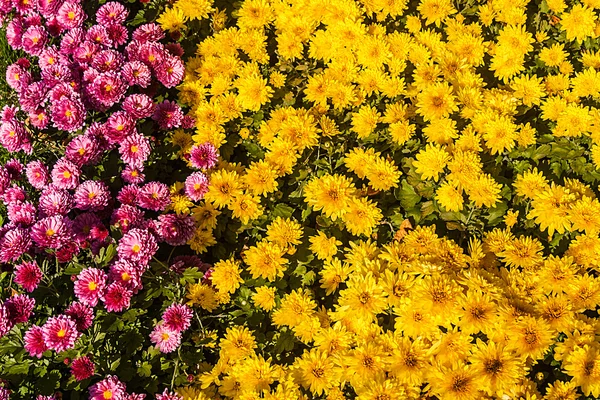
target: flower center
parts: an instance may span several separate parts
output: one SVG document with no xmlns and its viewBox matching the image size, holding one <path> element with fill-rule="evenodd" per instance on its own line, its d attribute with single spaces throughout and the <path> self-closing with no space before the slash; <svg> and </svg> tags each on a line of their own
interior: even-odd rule
<svg viewBox="0 0 600 400">
<path fill-rule="evenodd" d="M 132 278 L 131 277 L 127 272 L 123 272 L 121 276 L 122 280 L 127 282 L 128 281 Z"/>
<path fill-rule="evenodd" d="M 65 329 L 60 329 L 57 333 L 57 337 L 62 338 L 64 338 L 65 337 L 67 332 L 66 331 Z"/>
<path fill-rule="evenodd" d="M 91 281 L 88 285 L 88 289 L 91 291 L 95 291 L 97 288 L 97 284 L 95 282 Z"/>
<path fill-rule="evenodd" d="M 138 146 L 134 145 L 133 144 L 130 149 L 132 153 L 137 153 L 139 149 Z"/>
<path fill-rule="evenodd" d="M 68 171 L 64 171 L 63 173 L 63 177 L 66 179 L 70 178 L 71 177 L 71 173 Z"/>
<path fill-rule="evenodd" d="M 103 394 L 103 398 L 107 400 L 112 399 L 113 395 L 111 390 L 105 390 Z"/>
<path fill-rule="evenodd" d="M 97 195 L 93 192 L 91 192 L 88 194 L 88 198 L 91 199 L 95 198 L 96 196 Z"/>
<path fill-rule="evenodd" d="M 163 341 L 164 340 L 165 341 L 169 339 L 169 337 L 170 337 L 168 333 L 162 333 L 161 337 Z"/>
<path fill-rule="evenodd" d="M 140 245 L 138 244 L 136 244 L 132 246 L 132 251 L 135 253 L 139 253 L 139 252 L 141 249 Z"/>
<path fill-rule="evenodd" d="M 47 229 L 46 234 L 46 236 L 53 236 L 55 233 L 55 231 L 51 229 Z"/>
<path fill-rule="evenodd" d="M 71 21 L 72 20 L 75 18 L 75 13 L 73 11 L 69 11 L 71 12 L 68 12 L 68 17 Z"/>
</svg>

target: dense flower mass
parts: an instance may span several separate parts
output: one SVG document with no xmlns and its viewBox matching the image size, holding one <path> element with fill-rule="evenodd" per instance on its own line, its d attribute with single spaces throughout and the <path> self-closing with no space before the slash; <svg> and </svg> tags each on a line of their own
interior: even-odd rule
<svg viewBox="0 0 600 400">
<path fill-rule="evenodd" d="M 305 399 L 600 399 L 600 349 L 598 315 L 600 300 L 600 207 L 598 187 L 600 163 L 600 22 L 598 1 L 483 1 L 247 0 L 226 3 L 210 0 L 102 1 L 0 0 L 0 16 L 4 26 L 5 83 L 0 95 L 0 399 L 39 399 L 81 398 L 106 400 Z"/>
</svg>

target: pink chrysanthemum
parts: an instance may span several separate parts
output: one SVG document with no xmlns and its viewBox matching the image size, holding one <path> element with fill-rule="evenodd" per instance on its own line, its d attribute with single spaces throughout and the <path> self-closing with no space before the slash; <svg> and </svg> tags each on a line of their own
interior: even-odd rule
<svg viewBox="0 0 600 400">
<path fill-rule="evenodd" d="M 31 55 L 39 55 L 40 53 L 45 47 L 48 37 L 46 30 L 41 26 L 31 26 L 27 28 L 22 37 L 22 49 L 26 52 Z"/>
<path fill-rule="evenodd" d="M 128 165 L 123 170 L 121 173 L 121 176 L 125 183 L 130 184 L 142 184 L 145 180 L 145 174 L 141 171 L 143 171 L 143 166 L 135 167 Z"/>
<path fill-rule="evenodd" d="M 72 362 L 70 367 L 71 371 L 71 375 L 75 378 L 76 381 L 81 381 L 89 378 L 94 375 L 95 370 L 95 366 L 89 357 L 85 356 L 76 359 Z"/>
<path fill-rule="evenodd" d="M 129 33 L 126 27 L 121 25 L 109 25 L 107 28 L 108 33 L 114 47 L 120 46 L 128 42 Z"/>
<path fill-rule="evenodd" d="M 27 196 L 24 190 L 20 187 L 14 185 L 4 190 L 3 199 L 5 204 L 8 204 L 16 202 L 23 202 L 26 200 Z"/>
<path fill-rule="evenodd" d="M 32 357 L 41 358 L 43 353 L 48 350 L 46 343 L 43 336 L 43 330 L 41 327 L 34 325 L 25 333 L 24 338 L 25 348 Z"/>
<path fill-rule="evenodd" d="M 103 301 L 107 311 L 110 312 L 119 312 L 125 309 L 129 308 L 132 295 L 132 291 L 127 288 L 123 285 L 117 282 L 114 282 L 109 285 L 106 290 L 103 297 Z"/>
<path fill-rule="evenodd" d="M 74 292 L 80 302 L 86 305 L 93 307 L 97 305 L 99 299 L 104 293 L 107 276 L 103 271 L 95 268 L 87 268 L 80 272 L 74 284 Z"/>
<path fill-rule="evenodd" d="M 143 220 L 144 212 L 134 206 L 128 204 L 124 204 L 114 211 L 111 218 L 111 224 L 121 229 L 122 232 L 126 232 L 133 228 L 137 227 Z"/>
<path fill-rule="evenodd" d="M 126 85 L 116 72 L 107 72 L 98 75 L 94 80 L 90 86 L 90 93 L 96 101 L 105 106 L 110 107 L 120 100 L 128 88 Z"/>
<path fill-rule="evenodd" d="M 202 199 L 208 190 L 209 183 L 206 175 L 201 172 L 194 172 L 187 177 L 185 183 L 185 193 L 190 199 L 194 201 L 198 201 Z"/>
<path fill-rule="evenodd" d="M 158 182 L 149 182 L 140 189 L 138 201 L 139 206 L 143 208 L 155 211 L 163 211 L 170 203 L 170 194 L 168 186 L 166 184 Z"/>
<path fill-rule="evenodd" d="M 147 159 L 151 152 L 150 142 L 147 138 L 138 134 L 128 136 L 122 143 L 119 148 L 119 152 L 123 161 L 131 167 L 138 168 L 142 166 Z"/>
<path fill-rule="evenodd" d="M 48 184 L 50 177 L 47 167 L 40 161 L 36 160 L 31 162 L 27 164 L 26 171 L 26 175 L 30 184 L 37 189 L 42 189 Z"/>
<path fill-rule="evenodd" d="M 38 59 L 38 63 L 39 67 L 43 70 L 52 65 L 61 64 L 66 61 L 64 57 L 60 54 L 56 46 L 49 46 L 44 49 L 41 53 Z"/>
<path fill-rule="evenodd" d="M 38 10 L 45 18 L 49 18 L 55 16 L 61 4 L 62 3 L 54 0 L 38 0 Z"/>
<path fill-rule="evenodd" d="M 54 124 L 57 129 L 72 132 L 82 128 L 86 116 L 86 112 L 84 106 L 80 100 L 63 97 L 63 98 L 51 105 L 51 118 Z"/>
<path fill-rule="evenodd" d="M 41 220 L 34 224 L 31 230 L 31 236 L 33 240 L 39 247 L 56 249 L 61 247 L 68 241 L 72 239 L 72 231 L 69 224 L 70 221 L 66 218 L 60 215 L 55 215 Z"/>
<path fill-rule="evenodd" d="M 128 14 L 128 10 L 124 6 L 119 3 L 115 2 L 107 2 L 98 9 L 96 13 L 96 19 L 98 23 L 106 26 L 122 24 L 126 21 Z"/>
<path fill-rule="evenodd" d="M 109 36 L 107 29 L 101 25 L 94 25 L 88 29 L 86 35 L 86 39 L 104 47 L 108 47 L 112 46 L 112 41 Z M 93 60 L 92 66 L 102 72 L 105 72 L 109 70 L 116 70 L 108 66 L 110 68 L 98 68 L 102 64 L 95 59 L 98 55 L 97 53 Z"/>
<path fill-rule="evenodd" d="M 11 180 L 20 180 L 24 165 L 19 160 L 15 159 L 10 159 L 4 166 L 4 167 L 8 173 Z"/>
<path fill-rule="evenodd" d="M 122 187 L 120 191 L 117 196 L 117 199 L 120 203 L 130 205 L 135 205 L 137 202 L 137 198 L 139 195 L 139 187 L 132 185 L 128 185 L 123 187 Z"/>
<path fill-rule="evenodd" d="M 28 321 L 34 308 L 35 304 L 35 300 L 32 298 L 24 294 L 20 294 L 12 297 L 5 302 L 6 309 L 8 313 L 9 320 L 14 324 L 26 322 Z"/>
<path fill-rule="evenodd" d="M 135 132 L 135 127 L 136 121 L 130 116 L 126 112 L 120 111 L 112 114 L 108 119 L 104 126 L 105 130 L 105 135 L 110 143 L 119 143 L 127 137 Z"/>
<path fill-rule="evenodd" d="M 146 399 L 146 395 L 144 394 L 140 394 L 132 393 L 125 396 L 124 400 L 144 400 Z"/>
<path fill-rule="evenodd" d="M 149 67 L 140 61 L 131 61 L 124 64 L 121 72 L 124 78 L 130 86 L 136 85 L 145 88 L 151 83 L 152 75 Z"/>
<path fill-rule="evenodd" d="M 163 62 L 165 58 L 168 54 L 164 47 L 161 43 L 155 42 L 145 42 L 140 45 L 137 52 L 137 56 L 139 60 L 143 62 L 147 65 L 152 67 L 158 65 Z"/>
<path fill-rule="evenodd" d="M 137 270 L 134 264 L 131 263 L 124 260 L 119 260 L 112 264 L 109 271 L 109 279 L 135 292 L 141 285 L 141 278 L 140 271 Z"/>
<path fill-rule="evenodd" d="M 22 90 L 19 94 L 19 103 L 22 109 L 27 112 L 32 113 L 43 107 L 46 97 L 48 93 L 47 83 L 43 81 L 37 81 L 30 84 Z"/>
<path fill-rule="evenodd" d="M 159 125 L 160 129 L 170 129 L 175 128 L 180 126 L 183 118 L 183 113 L 181 109 L 177 103 L 166 100 L 156 106 L 154 113 L 152 117 Z"/>
<path fill-rule="evenodd" d="M 195 230 L 195 220 L 193 216 L 189 215 L 163 214 L 158 217 L 157 231 L 160 239 L 172 246 L 180 246 L 185 244 L 193 237 Z"/>
<path fill-rule="evenodd" d="M 14 228 L 6 232 L 0 240 L 0 262 L 5 263 L 16 261 L 21 255 L 28 251 L 32 244 L 29 231 L 22 228 Z"/>
<path fill-rule="evenodd" d="M 72 196 L 66 189 L 59 189 L 53 186 L 49 186 L 42 191 L 39 200 L 39 208 L 43 216 L 66 215 L 72 210 L 73 201 Z"/>
<path fill-rule="evenodd" d="M 70 141 L 65 150 L 65 157 L 79 167 L 92 163 L 97 160 L 100 154 L 99 146 L 97 140 L 91 136 L 87 135 L 80 135 L 75 137 Z"/>
<path fill-rule="evenodd" d="M 28 86 L 31 82 L 32 78 L 30 73 L 18 64 L 12 64 L 6 68 L 6 81 L 10 87 L 19 93 Z"/>
<path fill-rule="evenodd" d="M 73 54 L 74 50 L 78 48 L 82 44 L 84 40 L 85 32 L 82 28 L 78 28 L 71 30 L 67 31 L 61 40 L 59 50 L 61 54 L 65 55 L 69 55 Z M 50 1 L 53 3 L 59 3 L 54 0 L 42 0 L 45 1 Z"/>
<path fill-rule="evenodd" d="M 58 315 L 60 316 L 50 318 L 42 328 L 43 330 L 43 338 L 46 346 L 50 349 L 60 352 L 74 347 L 75 343 L 79 336 L 79 332 L 77 331 L 75 322 L 70 317 L 63 315 Z"/>
<path fill-rule="evenodd" d="M 165 389 L 162 394 L 157 394 L 156 396 L 156 400 L 183 400 L 183 397 L 179 395 L 176 393 L 172 392 L 167 389 Z"/>
<path fill-rule="evenodd" d="M 77 187 L 74 197 L 75 203 L 75 207 L 82 210 L 97 211 L 103 210 L 104 208 L 108 206 L 110 198 L 110 192 L 106 184 L 100 181 L 88 180 Z"/>
<path fill-rule="evenodd" d="M 120 381 L 116 376 L 109 376 L 103 380 L 91 386 L 89 390 L 90 394 L 89 400 L 123 400 L 125 395 L 126 388 L 125 384 Z"/>
<path fill-rule="evenodd" d="M 137 228 L 135 228 L 126 233 L 119 242 L 117 249 L 118 256 L 126 260 L 146 266 L 158 249 L 158 245 L 153 235 L 146 230 Z"/>
<path fill-rule="evenodd" d="M 215 166 L 218 159 L 218 153 L 216 149 L 213 145 L 209 143 L 205 143 L 205 144 L 193 146 L 190 150 L 189 157 L 190 155 L 190 163 L 194 168 L 201 169 L 207 169 L 211 168 Z"/>
<path fill-rule="evenodd" d="M 89 41 L 85 41 L 72 49 L 72 53 L 75 60 L 81 63 L 91 63 L 94 56 L 101 49 L 100 45 Z M 84 71 L 84 82 L 90 82 L 94 80 L 92 79 L 99 75 L 97 70 L 92 69 L 88 69 Z"/>
<path fill-rule="evenodd" d="M 163 323 L 159 323 L 154 329 L 150 336 L 151 342 L 154 343 L 159 350 L 164 353 L 169 353 L 175 350 L 180 345 L 181 341 L 181 332 L 173 330 L 168 327 Z"/>
<path fill-rule="evenodd" d="M 102 72 L 119 71 L 124 62 L 124 58 L 123 55 L 115 50 L 103 50 L 95 55 L 92 61 L 92 66 Z"/>
<path fill-rule="evenodd" d="M 49 115 L 45 110 L 41 108 L 29 113 L 29 120 L 32 125 L 40 130 L 46 129 L 48 125 L 50 120 Z"/>
<path fill-rule="evenodd" d="M 13 49 L 17 50 L 22 48 L 22 40 L 25 29 L 22 22 L 20 18 L 13 18 L 8 24 L 6 30 L 6 38 L 8 43 Z"/>
<path fill-rule="evenodd" d="M 9 203 L 6 205 L 7 209 L 7 213 L 10 221 L 15 225 L 28 226 L 32 225 L 36 220 L 36 213 L 37 211 L 34 205 L 30 202 L 17 202 L 13 203 Z"/>
<path fill-rule="evenodd" d="M 87 329 L 92 326 L 93 321 L 94 317 L 94 313 L 92 308 L 82 303 L 78 302 L 74 302 L 66 309 L 65 314 L 74 320 L 78 331 L 81 332 Z"/>
<path fill-rule="evenodd" d="M 175 86 L 179 84 L 182 80 L 184 75 L 185 69 L 184 65 L 182 61 L 179 57 L 171 56 L 167 56 L 160 64 L 156 64 L 154 68 L 155 73 L 157 78 L 165 87 L 170 88 Z"/>
<path fill-rule="evenodd" d="M 155 106 L 151 98 L 144 94 L 133 94 L 125 98 L 121 106 L 123 110 L 128 113 L 134 118 L 138 119 L 150 117 L 154 112 Z"/>
<path fill-rule="evenodd" d="M 16 152 L 23 150 L 26 152 L 31 152 L 31 146 L 30 137 L 25 129 L 23 123 L 17 120 L 13 120 L 9 121 L 4 121 L 0 126 L 0 143 L 10 152 Z"/>
<path fill-rule="evenodd" d="M 78 2 L 72 1 L 67 1 L 57 10 L 57 20 L 61 27 L 66 30 L 70 30 L 76 28 L 81 27 L 83 23 L 86 18 L 86 14 L 82 7 Z"/>
<path fill-rule="evenodd" d="M 60 189 L 75 189 L 79 183 L 80 171 L 78 167 L 73 163 L 64 158 L 57 161 L 53 168 L 52 173 L 52 181 L 53 185 Z"/>
<path fill-rule="evenodd" d="M 162 315 L 162 319 L 166 327 L 174 331 L 179 331 L 181 332 L 186 330 L 190 327 L 193 314 L 191 308 L 185 305 L 179 304 L 173 304 L 168 307 Z"/>
<path fill-rule="evenodd" d="M 18 284 L 22 286 L 27 292 L 31 292 L 36 289 L 40 282 L 42 278 L 43 274 L 41 270 L 35 261 L 31 262 L 24 262 L 21 264 L 16 266 L 14 272 L 14 281 Z"/>
<path fill-rule="evenodd" d="M 157 41 L 161 40 L 165 37 L 165 33 L 159 25 L 155 23 L 147 23 L 137 28 L 133 33 L 133 39 L 142 43 L 150 41 Z"/>
<path fill-rule="evenodd" d="M 77 216 L 73 221 L 72 227 L 73 233 L 77 242 L 82 243 L 89 239 L 92 239 L 92 234 L 93 230 L 103 226 L 100 219 L 96 214 L 92 213 L 84 213 Z"/>
</svg>

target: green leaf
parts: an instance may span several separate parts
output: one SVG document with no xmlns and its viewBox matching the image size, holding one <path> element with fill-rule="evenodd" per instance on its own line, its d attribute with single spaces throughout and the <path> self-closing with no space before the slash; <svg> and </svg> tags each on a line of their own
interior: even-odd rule
<svg viewBox="0 0 600 400">
<path fill-rule="evenodd" d="M 403 180 L 401 187 L 395 190 L 395 196 L 400 202 L 403 208 L 407 210 L 412 208 L 421 200 L 421 196 L 417 194 L 414 188 L 405 180 Z"/>
<path fill-rule="evenodd" d="M 273 210 L 271 214 L 274 217 L 290 218 L 295 210 L 293 208 L 283 203 L 279 203 Z"/>
</svg>

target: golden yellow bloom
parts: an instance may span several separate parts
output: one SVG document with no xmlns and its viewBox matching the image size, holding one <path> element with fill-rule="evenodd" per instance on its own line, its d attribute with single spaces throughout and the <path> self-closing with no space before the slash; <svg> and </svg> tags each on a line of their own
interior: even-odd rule
<svg viewBox="0 0 600 400">
<path fill-rule="evenodd" d="M 185 27 L 185 23 L 188 18 L 181 9 L 177 8 L 168 8 L 161 14 L 157 21 L 164 30 L 169 31 L 176 32 L 181 30 Z"/>
<path fill-rule="evenodd" d="M 566 31 L 566 36 L 569 41 L 577 39 L 577 40 L 582 41 L 590 36 L 595 37 L 594 31 L 596 16 L 593 9 L 592 9 L 580 4 L 575 4 L 569 12 L 562 14 L 561 23 L 562 30 Z"/>
<path fill-rule="evenodd" d="M 234 293 L 244 281 L 240 275 L 241 270 L 240 269 L 239 262 L 234 261 L 232 258 L 228 260 L 220 261 L 214 264 L 214 268 L 211 276 L 211 280 L 213 284 L 219 291 L 223 291 L 229 293 Z"/>
<path fill-rule="evenodd" d="M 246 326 L 235 326 L 231 328 L 227 328 L 224 338 L 219 343 L 221 353 L 226 359 L 239 360 L 249 356 L 253 354 L 256 347 L 256 341 L 252 332 Z"/>
<path fill-rule="evenodd" d="M 285 250 L 276 244 L 262 241 L 253 246 L 244 253 L 244 261 L 248 266 L 248 270 L 251 274 L 253 279 L 260 277 L 267 279 L 269 281 L 273 281 L 278 277 L 282 277 L 286 267 L 288 260 L 284 258 Z"/>
<path fill-rule="evenodd" d="M 449 154 L 441 146 L 428 144 L 425 148 L 418 153 L 416 157 L 416 161 L 413 162 L 413 166 L 416 167 L 416 172 L 420 174 L 422 179 L 426 180 L 428 179 L 432 179 L 437 182 L 439 175 L 444 169 L 450 158 Z"/>
<path fill-rule="evenodd" d="M 335 236 L 329 237 L 322 231 L 318 231 L 317 235 L 311 236 L 309 240 L 311 244 L 310 249 L 316 256 L 320 260 L 329 260 L 338 253 L 338 246 L 342 245 L 342 241 L 337 240 Z"/>
<path fill-rule="evenodd" d="M 436 200 L 445 210 L 454 212 L 463 210 L 464 202 L 462 191 L 457 188 L 453 184 L 448 182 L 443 182 L 437 190 L 435 195 Z"/>
<path fill-rule="evenodd" d="M 334 258 L 325 262 L 322 269 L 319 272 L 322 278 L 318 282 L 322 284 L 320 287 L 326 290 L 326 295 L 329 295 L 337 290 L 340 284 L 346 281 L 351 271 L 351 267 L 347 264 L 343 263 L 337 258 Z"/>
<path fill-rule="evenodd" d="M 335 366 L 332 359 L 329 358 L 327 354 L 316 349 L 312 349 L 309 351 L 305 351 L 301 358 L 298 358 L 297 365 L 301 375 L 301 381 L 302 385 L 311 391 L 314 395 L 320 395 L 325 391 L 331 387 L 337 378 L 335 371 Z"/>
<path fill-rule="evenodd" d="M 256 288 L 256 293 L 252 295 L 252 299 L 255 305 L 267 311 L 272 310 L 275 306 L 275 298 L 276 288 L 274 287 L 261 286 Z"/>
<path fill-rule="evenodd" d="M 198 305 L 209 312 L 213 311 L 217 306 L 216 293 L 211 287 L 204 284 L 193 284 L 188 288 L 188 292 L 187 297 L 189 300 L 187 304 L 193 306 Z"/>
<path fill-rule="evenodd" d="M 444 82 L 442 83 L 436 83 L 428 86 L 418 95 L 417 102 L 417 112 L 427 121 L 434 119 L 447 117 L 454 112 L 458 110 L 452 90 L 451 86 Z"/>
<path fill-rule="evenodd" d="M 260 198 L 247 193 L 236 195 L 228 207 L 232 212 L 233 218 L 239 218 L 243 224 L 247 224 L 251 220 L 255 219 L 262 215 L 263 211 L 262 207 L 260 204 Z"/>
</svg>

